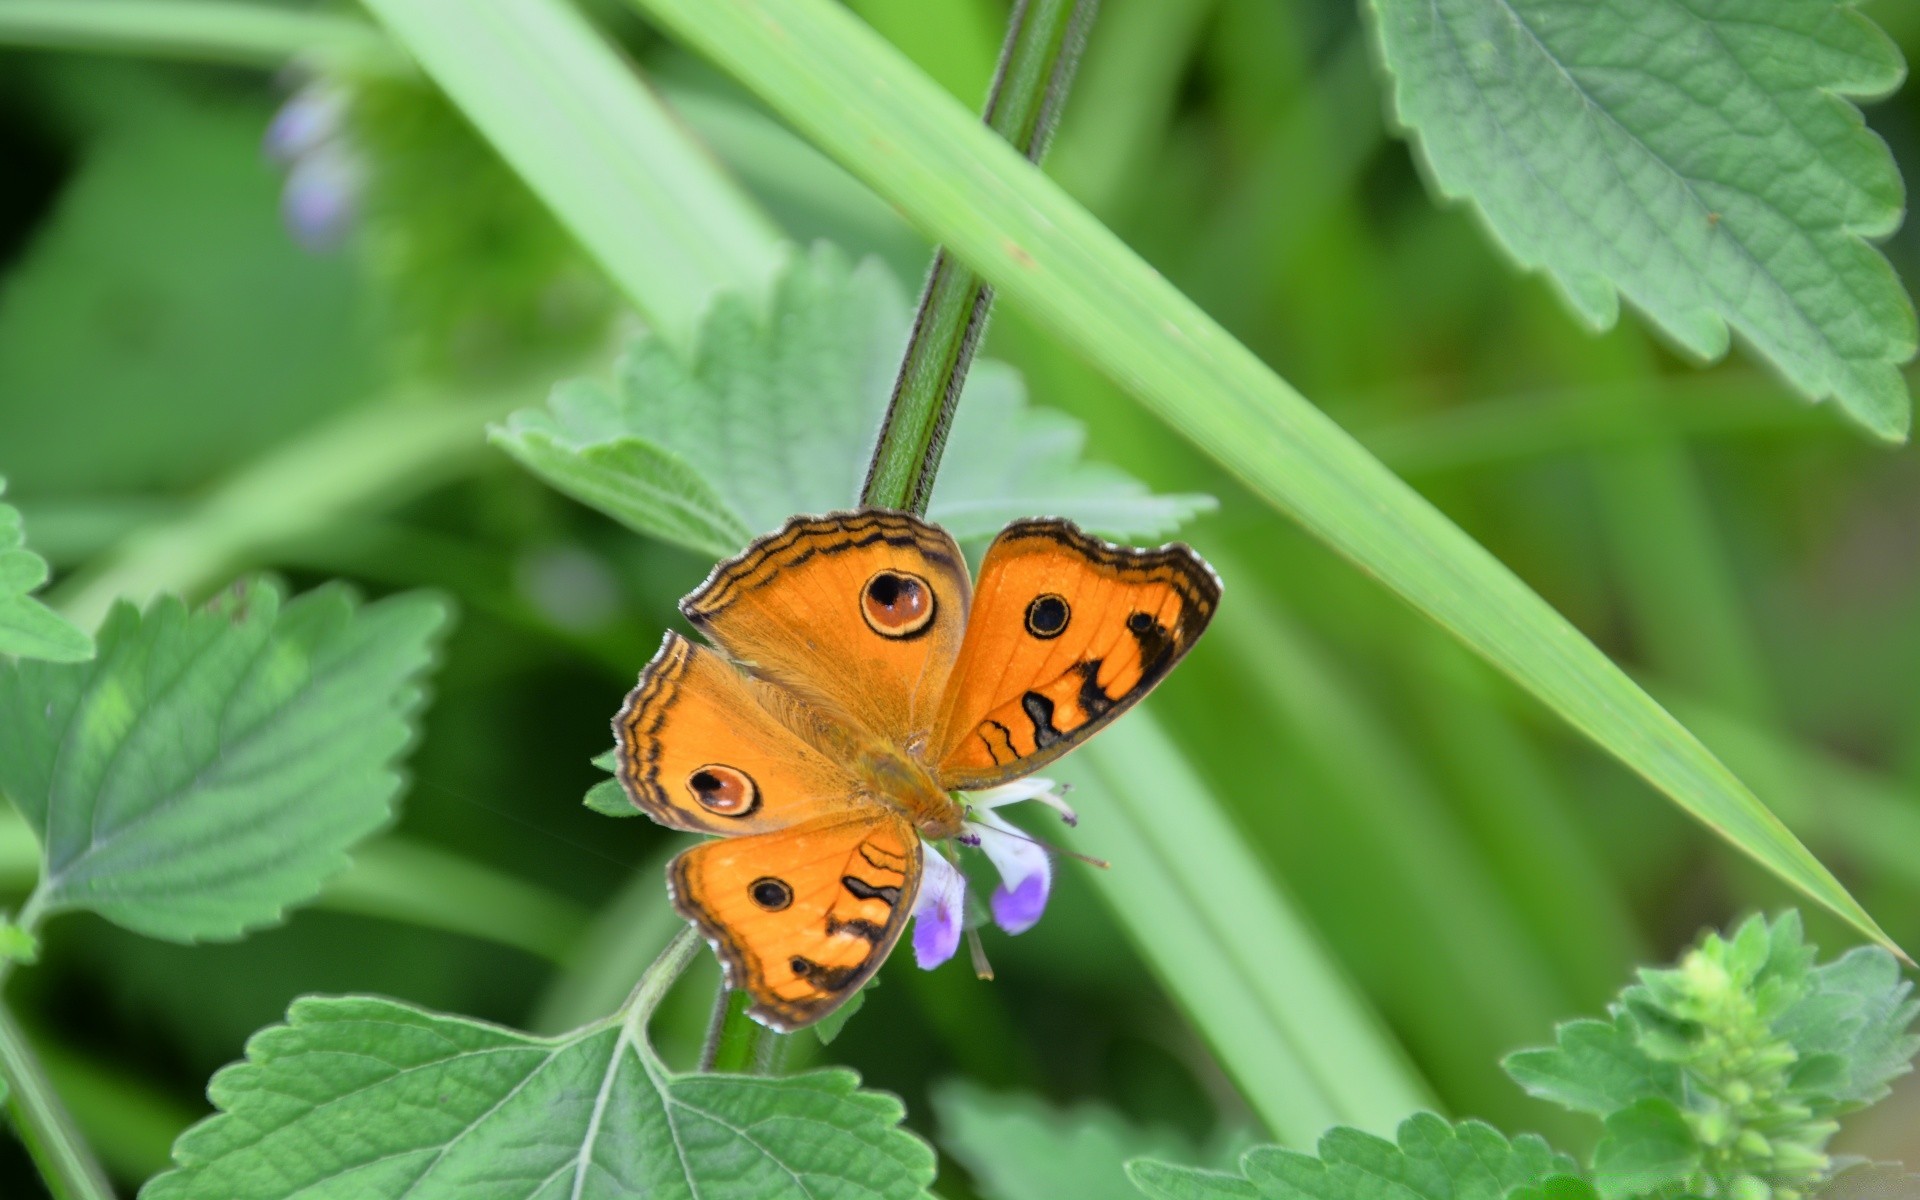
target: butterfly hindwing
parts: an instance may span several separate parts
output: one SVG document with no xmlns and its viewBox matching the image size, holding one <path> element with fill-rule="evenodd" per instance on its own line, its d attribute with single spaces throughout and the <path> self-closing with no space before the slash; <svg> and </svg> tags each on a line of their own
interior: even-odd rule
<svg viewBox="0 0 1920 1200">
<path fill-rule="evenodd" d="M 956 790 L 994 786 L 1037 770 L 1087 739 L 1150 691 L 1195 642 L 1213 615 L 1220 597 L 1219 580 L 1199 556 L 1182 544 L 1138 551 L 1095 540 L 1061 519 L 1017 521 L 996 537 L 983 560 L 963 646 L 949 680 L 931 750 L 939 784 Z"/>
<path fill-rule="evenodd" d="M 840 714 L 895 746 L 904 746 L 931 728 L 948 674 L 962 640 L 970 602 L 965 560 L 946 531 L 906 514 L 883 509 L 796 518 L 716 568 L 704 585 L 681 602 L 682 611 L 692 624 L 755 675 L 782 685 L 799 699 Z"/>
<path fill-rule="evenodd" d="M 775 1028 L 789 1031 L 813 1022 L 839 1006 L 877 970 L 897 940 L 913 907 L 921 874 L 920 841 L 912 825 L 896 811 L 877 807 L 857 814 L 824 817 L 772 833 L 705 842 L 676 857 L 669 871 L 674 904 L 717 947 L 730 986 L 749 992 L 754 1017 Z"/>
<path fill-rule="evenodd" d="M 792 731 L 769 706 L 779 698 L 745 676 L 718 654 L 670 632 L 614 722 L 619 779 L 635 804 L 659 822 L 674 828 L 733 836 L 769 831 L 856 805 L 857 785 L 849 772 Z"/>
</svg>

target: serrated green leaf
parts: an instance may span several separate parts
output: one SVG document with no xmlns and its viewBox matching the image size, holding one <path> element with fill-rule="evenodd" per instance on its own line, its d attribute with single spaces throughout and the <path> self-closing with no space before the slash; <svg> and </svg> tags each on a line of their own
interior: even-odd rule
<svg viewBox="0 0 1920 1200">
<path fill-rule="evenodd" d="M 1788 1040 L 1805 1059 L 1832 1061 L 1832 1074 L 1818 1078 L 1796 1076 L 1796 1090 L 1817 1091 L 1822 1097 L 1847 1107 L 1869 1105 L 1886 1095 L 1892 1080 L 1908 1072 L 1920 1047 L 1920 1036 L 1913 1029 L 1920 1007 L 1893 956 L 1875 947 L 1861 947 L 1811 972 L 1807 992 L 1772 1023 L 1775 1032 Z"/>
<path fill-rule="evenodd" d="M 662 339 L 645 335 L 632 345 L 620 364 L 615 389 L 578 381 L 557 387 L 547 409 L 517 412 L 492 439 L 553 486 L 639 530 L 715 557 L 734 552 L 754 534 L 771 530 L 795 513 L 843 509 L 854 503 L 905 342 L 910 313 L 896 282 L 875 259 L 851 267 L 838 251 L 824 244 L 793 260 L 781 274 L 765 311 L 735 293 L 722 294 L 708 312 L 692 359 Z M 1156 496 L 1114 467 L 1081 462 L 1084 432 L 1078 421 L 1056 412 L 1028 409 L 1019 375 L 1002 364 L 982 363 L 974 369 L 956 419 L 928 515 L 962 540 L 985 538 L 1017 516 L 1064 515 L 1107 537 L 1157 536 L 1215 505 L 1210 496 Z"/>
<path fill-rule="evenodd" d="M 1475 204 L 1496 240 L 1526 268 L 1546 271 L 1583 319 L 1598 329 L 1613 324 L 1622 294 L 1691 353 L 1709 359 L 1725 353 L 1731 325 L 1811 400 L 1835 399 L 1853 419 L 1883 438 L 1903 438 L 1910 422 L 1910 399 L 1897 367 L 1915 354 L 1914 311 L 1889 264 L 1866 240 L 1891 234 L 1902 215 L 1902 186 L 1888 149 L 1841 96 L 1873 97 L 1893 90 L 1904 71 L 1895 45 L 1845 0 L 1763 0 L 1703 5 L 1674 0 L 1575 5 L 1546 0 L 1371 0 L 1383 60 L 1394 77 L 1393 107 L 1419 144 L 1439 191 Z"/>
<path fill-rule="evenodd" d="M 584 431 L 602 425 L 594 419 L 616 403 L 605 389 L 587 381 L 570 381 L 555 387 L 549 410 L 522 410 L 489 431 L 489 439 L 557 489 L 638 531 L 718 558 L 735 551 L 753 535 L 731 504 L 711 487 L 700 473 L 674 452 L 638 436 L 615 434 L 596 440 Z"/>
<path fill-rule="evenodd" d="M 1594 1163 L 1595 1184 L 1601 1195 L 1609 1200 L 1656 1192 L 1662 1188 L 1685 1181 L 1699 1164 L 1701 1150 L 1683 1116 L 1672 1102 L 1662 1099 L 1645 1099 L 1606 1118 L 1606 1134 L 1596 1148 Z"/>
<path fill-rule="evenodd" d="M 1179 1166 L 1152 1160 L 1138 1160 L 1126 1164 L 1126 1174 L 1140 1192 L 1154 1200 L 1261 1200 L 1262 1193 L 1249 1181 L 1237 1174 Z"/>
<path fill-rule="evenodd" d="M 1450 1123 L 1424 1112 L 1401 1123 L 1397 1143 L 1346 1127 L 1335 1127 L 1321 1138 L 1315 1155 L 1265 1145 L 1249 1151 L 1242 1159 L 1243 1178 L 1143 1161 L 1129 1166 L 1129 1174 L 1147 1195 L 1172 1200 L 1220 1200 L 1260 1197 L 1266 1200 L 1502 1200 L 1516 1189 L 1544 1186 L 1549 1180 L 1578 1174 L 1573 1160 L 1550 1149 L 1542 1139 L 1528 1134 L 1510 1140 L 1483 1122 Z"/>
<path fill-rule="evenodd" d="M 413 593 L 362 606 L 338 585 L 319 588 L 283 605 L 278 589 L 256 583 L 199 612 L 166 597 L 142 613 L 122 603 L 108 615 L 93 662 L 67 665 L 21 662 L 0 669 L 0 724 L 18 738 L 0 758 L 0 787 L 32 826 L 43 847 L 38 902 L 47 912 L 84 907 L 139 933 L 180 941 L 230 937 L 275 920 L 347 865 L 346 848 L 386 822 L 401 781 L 393 763 L 414 735 L 411 722 L 422 701 L 421 679 L 448 614 L 441 600 Z"/>
<path fill-rule="evenodd" d="M 0 504 L 0 654 L 58 662 L 83 661 L 93 655 L 92 638 L 30 595 L 48 580 L 47 562 L 27 548 L 20 513 L 10 505 Z M 0 476 L 0 495 L 5 495 L 6 481 Z"/>
<path fill-rule="evenodd" d="M 217 1073 L 208 1090 L 220 1112 L 184 1134 L 174 1147 L 178 1169 L 153 1180 L 141 1193 L 144 1200 L 353 1200 L 406 1195 L 411 1200 L 675 1200 L 732 1196 L 771 1200 L 911 1200 L 924 1196 L 935 1171 L 931 1150 L 899 1125 L 904 1109 L 891 1095 L 861 1090 L 852 1071 L 830 1070 L 785 1077 L 672 1075 L 623 1026 L 605 1022 L 553 1040 L 371 997 L 300 999 L 281 1024 L 251 1038 L 245 1060 Z"/>
<path fill-rule="evenodd" d="M 1619 1017 L 1613 1021 L 1577 1020 L 1556 1027 L 1554 1048 L 1519 1051 L 1507 1057 L 1503 1064 L 1506 1072 L 1530 1094 L 1573 1110 L 1603 1116 L 1647 1097 L 1679 1098 L 1681 1076 L 1675 1064 L 1652 1061 L 1635 1043 L 1633 1032 Z"/>
<path fill-rule="evenodd" d="M 1126 1161 L 1141 1155 L 1183 1162 L 1203 1162 L 1203 1156 L 1188 1139 L 1168 1127 L 1138 1127 L 1104 1105 L 1080 1104 L 1062 1111 L 1030 1095 L 993 1093 L 967 1082 L 955 1080 L 939 1085 L 931 1094 L 943 1148 L 967 1169 L 985 1200 L 1106 1200 L 1126 1193 Z"/>
</svg>

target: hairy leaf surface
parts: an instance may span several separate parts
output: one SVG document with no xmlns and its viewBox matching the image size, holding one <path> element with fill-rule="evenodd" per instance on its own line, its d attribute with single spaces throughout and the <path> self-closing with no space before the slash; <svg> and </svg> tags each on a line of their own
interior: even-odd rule
<svg viewBox="0 0 1920 1200">
<path fill-rule="evenodd" d="M 142 614 L 123 602 L 108 615 L 93 662 L 63 665 L 23 662 L 0 668 L 0 724 L 14 739 L 0 760 L 0 786 L 39 835 L 44 860 L 39 899 L 48 911 L 88 908 L 134 931 L 178 941 L 227 938 L 279 919 L 285 907 L 314 896 L 325 879 L 346 867 L 346 848 L 386 822 L 401 779 L 394 763 L 411 739 L 425 672 L 448 614 L 441 600 L 417 593 L 362 606 L 343 587 L 325 586 L 285 604 L 277 588 L 256 584 L 229 593 L 200 612 L 164 597 Z"/>
<path fill-rule="evenodd" d="M 721 295 L 708 314 L 692 359 L 664 339 L 643 336 L 627 351 L 612 389 L 589 381 L 561 384 L 546 409 L 521 411 L 491 433 L 494 441 L 555 487 L 640 531 L 715 556 L 733 553 L 752 536 L 775 528 L 793 513 L 847 509 L 855 502 L 906 339 L 910 312 L 897 284 L 876 260 L 850 267 L 838 251 L 823 245 L 788 265 L 764 313 L 738 293 Z M 955 420 L 928 516 L 962 540 L 985 538 L 1016 517 L 1061 514 L 1110 537 L 1157 537 L 1214 504 L 1209 496 L 1157 496 L 1115 467 L 1081 461 L 1085 433 L 1078 422 L 1056 411 L 1028 409 L 1020 376 L 1002 363 L 977 364 Z"/>
<path fill-rule="evenodd" d="M 1526 268 L 1546 271 L 1584 321 L 1599 329 L 1613 324 L 1622 294 L 1688 351 L 1706 359 L 1723 354 L 1734 329 L 1811 399 L 1835 399 L 1850 417 L 1883 438 L 1905 437 L 1911 402 L 1897 367 L 1915 354 L 1914 312 L 1889 263 L 1867 240 L 1889 235 L 1900 222 L 1904 192 L 1891 155 L 1844 96 L 1869 97 L 1891 92 L 1904 73 L 1895 45 L 1842 0 L 1371 0 L 1398 117 L 1416 139 L 1441 192 L 1473 202 L 1496 240 Z"/>
<path fill-rule="evenodd" d="M 0 654 L 60 662 L 82 661 L 93 654 L 92 640 L 83 632 L 31 595 L 48 579 L 47 562 L 27 548 L 20 513 L 10 505 L 0 504 Z M 5 494 L 5 479 L 0 477 L 0 496 Z"/>
<path fill-rule="evenodd" d="M 551 1040 L 373 997 L 306 998 L 293 1004 L 287 1024 L 266 1029 L 249 1041 L 247 1059 L 216 1074 L 209 1092 L 220 1112 L 181 1136 L 174 1150 L 178 1169 L 149 1183 L 142 1200 L 348 1200 L 405 1196 L 410 1200 L 707 1200 L 915 1200 L 934 1176 L 934 1156 L 924 1143 L 898 1126 L 904 1109 L 891 1095 L 861 1090 L 851 1070 L 827 1070 L 786 1077 L 673 1075 L 621 1024 L 603 1023 Z"/>
<path fill-rule="evenodd" d="M 1270 1146 L 1258 1147 L 1243 1156 L 1239 1175 L 1141 1161 L 1129 1164 L 1128 1173 L 1142 1192 L 1156 1200 L 1414 1200 L 1503 1200 L 1517 1189 L 1538 1188 L 1547 1196 L 1566 1194 L 1562 1180 L 1578 1185 L 1578 1169 L 1569 1157 L 1551 1151 L 1541 1139 L 1530 1135 L 1509 1139 L 1491 1127 L 1471 1120 L 1454 1126 L 1431 1114 L 1418 1114 L 1400 1125 L 1397 1143 L 1340 1126 L 1322 1136 L 1315 1155 Z"/>
</svg>

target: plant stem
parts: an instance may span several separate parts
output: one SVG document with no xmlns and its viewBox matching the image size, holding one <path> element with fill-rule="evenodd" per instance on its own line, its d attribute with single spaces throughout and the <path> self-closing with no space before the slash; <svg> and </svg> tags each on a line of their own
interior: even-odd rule
<svg viewBox="0 0 1920 1200">
<path fill-rule="evenodd" d="M 115 1193 L 97 1159 L 79 1133 L 27 1039 L 8 1008 L 0 1000 L 0 1081 L 6 1088 L 5 1105 L 16 1133 L 27 1149 L 55 1200 L 114 1200 Z M 14 920 L 18 927 L 32 934 L 42 914 L 42 892 L 37 888 Z M 9 973 L 14 962 L 0 959 L 0 982 Z"/>
<path fill-rule="evenodd" d="M 702 941 L 693 926 L 687 926 L 680 931 L 643 973 L 622 1008 L 622 1019 L 630 1029 L 642 1029 L 670 988 L 696 956 Z"/>
<path fill-rule="evenodd" d="M 977 344 L 984 333 L 993 296 L 984 279 L 942 249 L 936 253 L 860 499 L 861 505 L 925 512 L 951 421 Z M 985 122 L 1037 164 L 1042 158 L 1056 126 L 1097 10 L 1097 0 L 1019 0 L 1012 14 L 985 112 Z"/>
<path fill-rule="evenodd" d="M 860 498 L 861 506 L 894 508 L 924 515 L 952 417 L 992 302 L 992 292 L 982 278 L 942 250 L 937 251 Z M 1058 122 L 1098 6 L 1098 0 L 1018 0 L 1011 17 L 983 117 L 986 123 L 1038 164 Z M 703 1054 L 703 1070 L 763 1071 L 778 1065 L 781 1036 L 748 1018 L 743 995 L 722 999 Z"/>
</svg>

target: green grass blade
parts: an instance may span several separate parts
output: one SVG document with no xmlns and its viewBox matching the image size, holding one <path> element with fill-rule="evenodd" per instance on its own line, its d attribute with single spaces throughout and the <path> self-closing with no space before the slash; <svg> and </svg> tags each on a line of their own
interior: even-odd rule
<svg viewBox="0 0 1920 1200">
<path fill-rule="evenodd" d="M 478 6 L 463 0 L 368 0 L 368 6 L 574 235 L 595 253 L 604 269 L 654 326 L 675 342 L 691 344 L 699 314 L 713 293 L 743 280 L 767 281 L 782 260 L 780 236 L 601 37 L 570 6 L 535 0 L 497 0 Z"/>
<path fill-rule="evenodd" d="M 1359 993 L 1346 980 L 1216 801 L 1208 795 L 1176 747 L 1145 712 L 1129 715 L 1126 733 L 1097 740 L 1050 772 L 1079 786 L 1088 818 L 1066 838 L 1075 849 L 1110 859 L 1113 870 L 1092 872 L 1092 880 L 1170 992 L 1216 1050 L 1219 1060 L 1275 1137 L 1305 1148 L 1330 1124 L 1346 1123 L 1384 1134 L 1411 1110 L 1433 1106 L 1427 1090 Z"/>
<path fill-rule="evenodd" d="M 1272 503 L 1467 643 L 1720 835 L 1879 941 L 1893 944 L 1839 882 L 1723 764 L 1508 569 L 1412 490 L 1095 220 L 858 21 L 825 0 L 636 0 L 640 7 L 747 84 L 787 119 L 995 284 L 1001 296 L 1087 358 Z"/>
<path fill-rule="evenodd" d="M 412 66 L 381 33 L 359 19 L 336 14 L 225 0 L 0 0 L 0 44 L 158 56 L 277 68 L 296 58 L 328 66 L 384 74 L 409 74 Z"/>
</svg>

